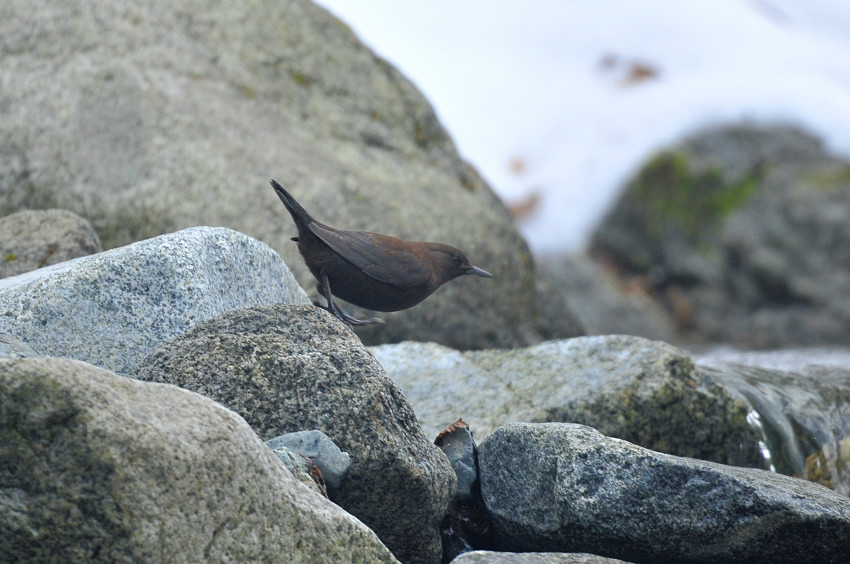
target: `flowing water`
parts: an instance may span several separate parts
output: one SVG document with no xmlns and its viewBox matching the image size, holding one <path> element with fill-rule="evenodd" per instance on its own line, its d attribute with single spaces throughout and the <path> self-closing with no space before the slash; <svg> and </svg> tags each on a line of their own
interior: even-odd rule
<svg viewBox="0 0 850 564">
<path fill-rule="evenodd" d="M 702 352 L 693 356 L 696 363 L 719 384 L 746 400 L 752 408 L 750 422 L 760 427 L 763 437 L 765 457 L 774 471 L 819 482 L 845 495 L 850 495 L 850 349 L 801 349 L 764 352 L 743 352 L 725 348 Z"/>
</svg>

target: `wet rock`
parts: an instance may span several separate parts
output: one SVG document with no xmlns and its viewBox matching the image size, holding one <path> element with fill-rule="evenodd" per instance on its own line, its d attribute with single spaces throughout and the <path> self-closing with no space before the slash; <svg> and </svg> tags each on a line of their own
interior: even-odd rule
<svg viewBox="0 0 850 564">
<path fill-rule="evenodd" d="M 845 495 L 850 494 L 850 449 L 846 447 L 850 431 L 850 416 L 846 408 L 850 401 L 850 353 L 845 350 L 790 350 L 766 352 L 746 352 L 717 350 L 695 356 L 700 370 L 720 385 L 749 404 L 761 428 L 771 467 L 782 473 L 816 481 Z"/>
<path fill-rule="evenodd" d="M 828 443 L 818 451 L 808 456 L 805 461 L 805 471 L 802 477 L 825 486 L 841 494 L 850 496 L 850 437 L 844 437 L 836 442 Z"/>
<path fill-rule="evenodd" d="M 275 303 L 308 303 L 306 296 L 278 255 L 265 244 L 228 229 L 201 227 L 166 235 L 95 255 L 77 259 L 0 281 L 0 332 L 12 335 L 45 355 L 70 357 L 126 374 L 155 348 L 172 337 L 185 332 L 198 323 L 223 312 L 253 305 Z"/>
<path fill-rule="evenodd" d="M 239 415 L 206 398 L 173 386 L 139 382 L 75 360 L 58 358 L 0 359 L 0 539 L 3 561 L 16 562 L 193 562 L 199 560 L 221 562 L 397 562 L 367 526 L 294 479 Z"/>
<path fill-rule="evenodd" d="M 505 425 L 482 442 L 479 449 L 482 496 L 491 516 L 496 540 L 504 549 L 518 551 L 588 552 L 635 562 L 843 562 L 850 542 L 850 499 L 810 482 L 755 469 L 738 468 L 662 454 L 604 435 L 583 425 L 555 423 L 518 424 Z"/>
<path fill-rule="evenodd" d="M 172 383 L 210 397 L 243 416 L 261 438 L 269 439 L 285 433 L 306 429 L 319 429 L 351 456 L 351 466 L 332 500 L 370 526 L 401 561 L 435 563 L 441 556 L 439 525 L 457 485 L 456 477 L 445 455 L 425 437 L 404 396 L 361 342 L 347 327 L 327 312 L 313 306 L 272 305 L 233 311 L 207 321 L 162 346 L 138 366 L 133 376 L 143 380 Z"/>
<path fill-rule="evenodd" d="M 12 276 L 79 257 L 97 253 L 102 250 L 100 240 L 87 220 L 68 210 L 25 210 L 0 218 L 0 278 Z"/>
</svg>

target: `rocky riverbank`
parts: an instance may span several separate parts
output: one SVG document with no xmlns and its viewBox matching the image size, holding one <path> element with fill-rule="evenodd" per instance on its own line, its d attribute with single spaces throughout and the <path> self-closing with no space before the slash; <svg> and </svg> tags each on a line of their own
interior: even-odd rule
<svg viewBox="0 0 850 564">
<path fill-rule="evenodd" d="M 405 343 L 367 349 L 351 331 L 326 312 L 312 306 L 277 255 L 260 242 L 226 229 L 194 228 L 0 281 L 0 330 L 8 335 L 0 368 L 3 445 L 3 552 L 28 561 L 59 554 L 79 561 L 112 554 L 145 561 L 160 555 L 203 554 L 216 561 L 226 554 L 243 560 L 436 562 L 474 549 L 595 554 L 630 561 L 839 561 L 850 539 L 850 499 L 821 485 L 768 471 L 785 454 L 818 446 L 791 444 L 841 420 L 815 428 L 798 402 L 786 402 L 784 411 L 764 410 L 766 399 L 731 383 L 737 380 L 759 389 L 754 372 L 698 364 L 688 353 L 664 343 L 626 336 L 583 337 L 549 342 L 525 349 L 460 352 L 437 344 Z M 305 486 L 262 442 L 287 433 L 318 429 L 351 458 L 349 467 L 331 490 Z M 432 442 L 438 430 L 462 416 L 469 427 L 467 448 L 443 451 Z M 846 485 L 845 461 L 832 456 L 833 482 Z M 847 389 L 837 385 L 817 401 L 832 401 Z M 783 435 L 781 421 L 810 428 Z"/>
<path fill-rule="evenodd" d="M 0 8 L 0 561 L 45 562 L 844 562 L 850 542 L 848 165 L 794 127 L 713 126 L 650 159 L 596 232 L 591 256 L 533 258 L 505 206 L 461 157 L 427 101 L 403 75 L 364 46 L 345 24 L 309 1 L 7 1 Z M 273 177 L 333 226 L 445 242 L 496 276 L 483 285 L 461 277 L 412 309 L 385 315 L 386 324 L 352 330 L 309 302 L 315 282 L 290 239 L 296 233 L 267 181 Z M 720 343 L 795 349 L 796 361 L 706 349 Z"/>
</svg>

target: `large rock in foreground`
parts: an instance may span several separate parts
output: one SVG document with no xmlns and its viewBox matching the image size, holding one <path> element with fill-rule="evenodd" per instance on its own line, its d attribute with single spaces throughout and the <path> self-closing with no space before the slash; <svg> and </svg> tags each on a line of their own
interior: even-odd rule
<svg viewBox="0 0 850 564">
<path fill-rule="evenodd" d="M 0 281 L 0 332 L 16 337 L 44 355 L 70 357 L 126 374 L 156 347 L 204 320 L 224 312 L 253 305 L 276 303 L 308 303 L 306 296 L 278 255 L 265 244 L 228 229 L 201 227 L 162 236 L 95 255 L 69 261 Z"/>
<path fill-rule="evenodd" d="M 617 439 L 608 438 L 588 427 L 572 424 L 509 424 L 489 436 L 479 447 L 481 493 L 492 520 L 496 542 L 505 549 L 520 551 L 590 552 L 634 562 L 745 562 L 798 563 L 846 562 L 850 540 L 850 500 L 816 484 L 764 471 L 731 467 L 657 453 Z"/>
<path fill-rule="evenodd" d="M 458 483 L 447 457 L 424 436 L 407 401 L 376 360 L 349 329 L 327 312 L 312 306 L 278 305 L 250 308 L 221 315 L 168 342 L 140 364 L 132 376 L 145 380 L 172 383 L 212 398 L 242 415 L 260 436 L 267 440 L 288 432 L 319 429 L 341 449 L 349 453 L 352 465 L 332 496 L 334 501 L 369 525 L 401 561 L 431 563 L 441 560 L 439 526 Z"/>
<path fill-rule="evenodd" d="M 371 341 L 434 340 L 460 348 L 508 347 L 581 334 L 563 302 L 537 289 L 531 255 L 503 205 L 474 169 L 464 162 L 424 96 L 395 69 L 364 46 L 345 24 L 308 0 L 237 2 L 206 0 L 85 0 L 4 0 L 0 6 L 0 60 L 4 61 L 0 106 L 0 216 L 25 208 L 61 207 L 89 218 L 107 249 L 196 225 L 225 225 L 275 246 L 305 288 L 312 289 L 314 283 L 290 239 L 297 231 L 268 184 L 275 177 L 320 221 L 343 229 L 362 229 L 418 240 L 440 241 L 464 250 L 472 262 L 494 273 L 495 280 L 455 280 L 417 308 L 388 316 L 393 322 L 360 333 Z"/>
<path fill-rule="evenodd" d="M 397 562 L 368 527 L 296 480 L 239 416 L 208 399 L 173 386 L 138 382 L 71 359 L 38 358 L 0 361 L 0 555 L 7 562 L 327 562 Z"/>
</svg>

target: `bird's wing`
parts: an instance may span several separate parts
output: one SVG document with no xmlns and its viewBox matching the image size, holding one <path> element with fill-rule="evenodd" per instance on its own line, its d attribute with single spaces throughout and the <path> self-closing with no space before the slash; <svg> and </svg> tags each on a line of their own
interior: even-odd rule
<svg viewBox="0 0 850 564">
<path fill-rule="evenodd" d="M 365 232 L 334 230 L 314 221 L 310 225 L 310 230 L 333 250 L 367 274 L 379 281 L 401 287 L 421 285 L 429 280 L 431 275 L 430 269 L 417 257 L 412 253 L 394 245 L 389 246 L 376 244 L 376 238 L 392 240 L 396 238 Z"/>
</svg>

